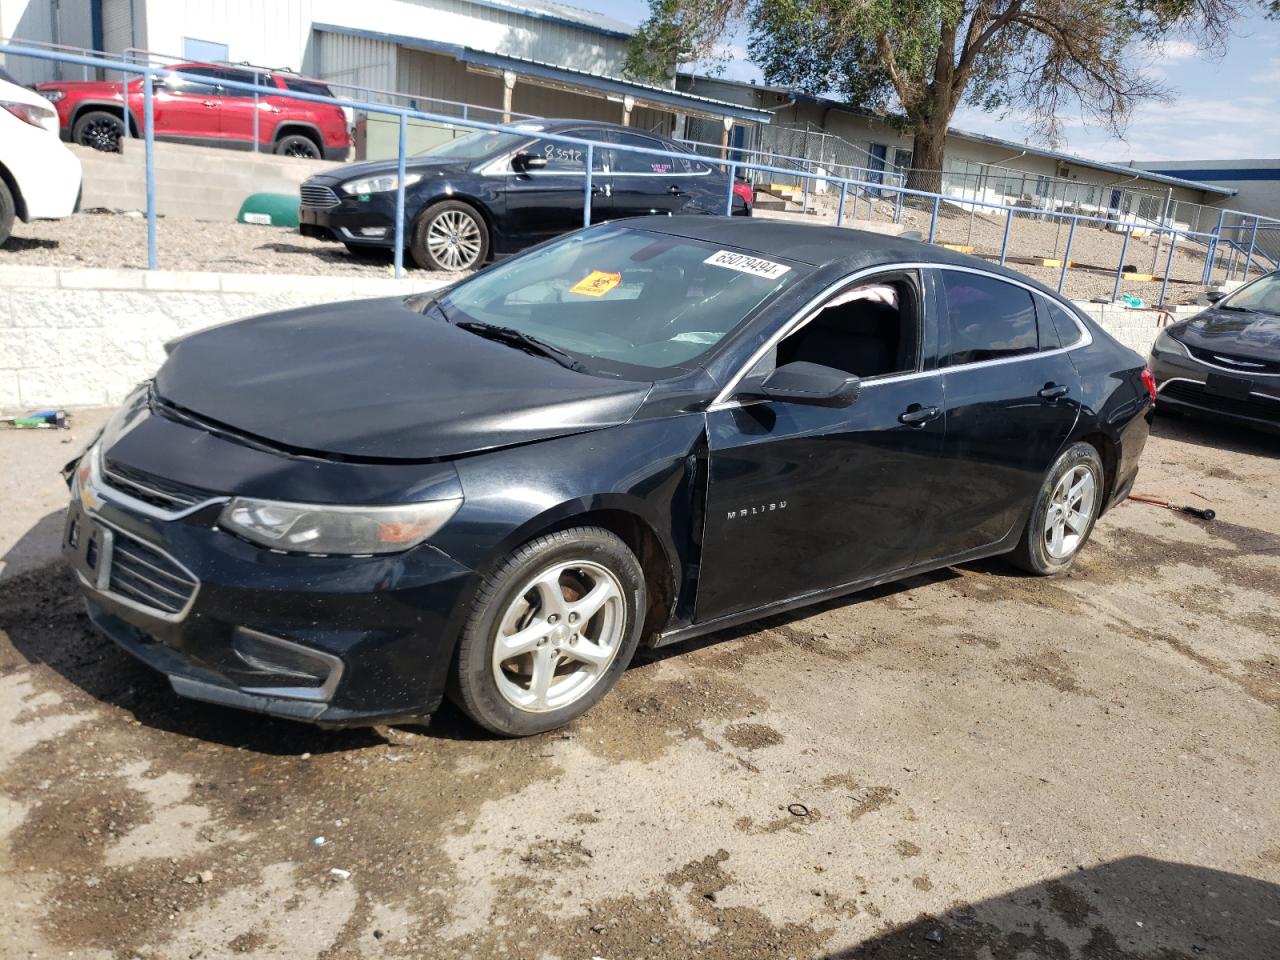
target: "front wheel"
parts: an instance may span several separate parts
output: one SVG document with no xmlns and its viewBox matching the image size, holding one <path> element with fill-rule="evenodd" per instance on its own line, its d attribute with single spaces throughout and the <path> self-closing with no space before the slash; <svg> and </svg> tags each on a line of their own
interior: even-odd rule
<svg viewBox="0 0 1280 960">
<path fill-rule="evenodd" d="M 1037 495 L 1029 520 L 1018 545 L 1009 556 L 1015 565 L 1036 575 L 1046 576 L 1061 573 L 1068 569 L 1089 537 L 1101 508 L 1104 478 L 1102 461 L 1096 448 L 1086 442 L 1076 442 L 1062 454 L 1049 471 Z"/>
<path fill-rule="evenodd" d="M 410 254 L 420 268 L 453 272 L 479 267 L 489 255 L 489 233 L 483 218 L 473 207 L 458 201 L 444 201 L 431 206 L 418 218 L 410 243 Z"/>
<path fill-rule="evenodd" d="M 72 130 L 72 140 L 83 146 L 106 152 L 120 152 L 122 139 L 125 131 L 122 116 L 105 111 L 91 111 L 84 114 L 76 120 Z"/>
<path fill-rule="evenodd" d="M 16 207 L 12 194 L 4 180 L 0 178 L 0 245 L 4 244 L 10 236 L 15 219 Z"/>
<path fill-rule="evenodd" d="M 477 723 L 488 730 L 506 736 L 524 736 L 555 729 L 580 716 L 605 695 L 628 664 L 640 639 L 646 596 L 644 574 L 634 554 L 615 534 L 597 527 L 581 527 L 544 535 L 521 547 L 482 583 L 458 646 L 451 681 L 451 697 Z"/>
</svg>

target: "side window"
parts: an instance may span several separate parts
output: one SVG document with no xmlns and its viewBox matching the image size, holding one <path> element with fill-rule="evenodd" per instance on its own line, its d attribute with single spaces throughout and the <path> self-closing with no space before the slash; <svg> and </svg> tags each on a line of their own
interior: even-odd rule
<svg viewBox="0 0 1280 960">
<path fill-rule="evenodd" d="M 943 367 L 1004 358 L 1036 352 L 1038 348 L 1036 311 L 1031 292 L 1025 289 L 992 277 L 955 270 L 941 269 L 942 286 L 945 291 L 949 324 L 949 347 L 941 362 Z"/>
<path fill-rule="evenodd" d="M 233 69 L 222 72 L 221 78 L 240 83 L 253 84 L 255 79 L 253 72 L 248 70 Z M 221 91 L 223 96 L 252 98 L 254 94 L 250 91 L 237 89 L 225 88 Z M 265 86 L 270 84 L 269 79 L 263 76 L 260 83 Z"/>
<path fill-rule="evenodd" d="M 1040 351 L 1052 350 L 1060 348 L 1062 344 L 1058 331 L 1050 314 L 1050 305 L 1044 297 L 1035 297 L 1034 301 L 1037 309 L 1037 323 Z"/>
<path fill-rule="evenodd" d="M 539 140 L 527 146 L 523 152 L 546 158 L 547 166 L 537 173 L 580 174 L 584 174 L 587 151 L 585 147 L 574 144 L 545 140 Z M 598 132 L 589 130 L 566 130 L 562 134 L 586 140 L 600 140 L 601 136 Z M 607 151 L 602 147 L 597 147 L 593 152 L 593 171 L 598 172 L 603 171 L 603 154 Z"/>
<path fill-rule="evenodd" d="M 1046 311 L 1055 330 L 1061 346 L 1071 346 L 1081 339 L 1081 334 L 1079 325 L 1068 313 L 1064 308 L 1046 298 L 1043 302 L 1047 309 Z"/>
<path fill-rule="evenodd" d="M 682 158 L 632 153 L 624 151 L 611 150 L 611 172 L 618 174 L 683 174 L 688 172 L 688 162 Z M 666 150 L 667 145 L 653 138 L 622 132 L 613 133 L 615 142 L 623 146 L 633 146 L 653 150 Z"/>
<path fill-rule="evenodd" d="M 861 282 L 836 294 L 806 324 L 779 343 L 773 362 L 778 366 L 797 361 L 806 361 L 836 368 L 865 379 L 895 374 L 916 372 L 918 364 L 920 345 L 920 289 L 915 275 L 891 274 Z"/>
</svg>

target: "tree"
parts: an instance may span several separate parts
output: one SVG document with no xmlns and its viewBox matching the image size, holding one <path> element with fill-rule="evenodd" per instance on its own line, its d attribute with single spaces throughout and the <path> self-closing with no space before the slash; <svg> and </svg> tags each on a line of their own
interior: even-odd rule
<svg viewBox="0 0 1280 960">
<path fill-rule="evenodd" d="M 987 111 L 1015 113 L 1051 145 L 1060 140 L 1064 112 L 1075 107 L 1084 118 L 1121 135 L 1136 102 L 1169 95 L 1142 55 L 1173 35 L 1193 35 L 1205 49 L 1221 50 L 1239 0 L 821 0 L 651 0 L 650 16 L 634 39 L 626 67 L 633 76 L 653 80 L 669 78 L 675 64 L 701 61 L 712 55 L 723 38 L 741 27 L 748 31 L 750 55 L 770 83 L 789 86 L 811 94 L 839 96 L 857 108 L 887 114 L 914 138 L 910 188 L 939 190 L 946 130 L 957 108 L 965 101 Z"/>
</svg>

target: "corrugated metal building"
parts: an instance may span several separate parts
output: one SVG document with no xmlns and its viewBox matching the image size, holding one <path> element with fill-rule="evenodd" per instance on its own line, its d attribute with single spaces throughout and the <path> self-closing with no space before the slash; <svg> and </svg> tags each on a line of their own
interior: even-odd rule
<svg viewBox="0 0 1280 960">
<path fill-rule="evenodd" d="M 122 55 L 128 48 L 189 60 L 222 60 L 295 70 L 330 81 L 339 95 L 389 102 L 391 90 L 407 95 L 417 108 L 457 116 L 462 110 L 436 100 L 489 108 L 477 117 L 486 121 L 513 114 L 608 120 L 666 133 L 683 131 L 686 117 L 699 117 L 723 132 L 726 120 L 746 125 L 770 121 L 768 111 L 663 87 L 628 82 L 621 73 L 632 28 L 607 16 L 547 0 L 347 0 L 0 0 L 0 36 L 32 41 L 70 43 Z M 12 59 L 11 69 L 27 82 L 53 76 L 53 66 Z M 48 25 L 59 18 L 88 26 L 71 40 Z"/>
</svg>

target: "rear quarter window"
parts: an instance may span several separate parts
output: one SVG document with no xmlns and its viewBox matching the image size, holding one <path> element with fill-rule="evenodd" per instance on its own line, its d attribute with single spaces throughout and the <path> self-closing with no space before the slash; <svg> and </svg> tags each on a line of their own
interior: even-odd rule
<svg viewBox="0 0 1280 960">
<path fill-rule="evenodd" d="M 291 91 L 318 96 L 334 97 L 332 90 L 327 84 L 291 77 L 279 77 L 286 89 Z"/>
<path fill-rule="evenodd" d="M 940 271 L 946 303 L 948 344 L 941 366 L 951 366 L 1000 359 L 1036 352 L 1040 348 L 1035 305 L 1030 291 L 993 277 L 945 269 Z"/>
</svg>

